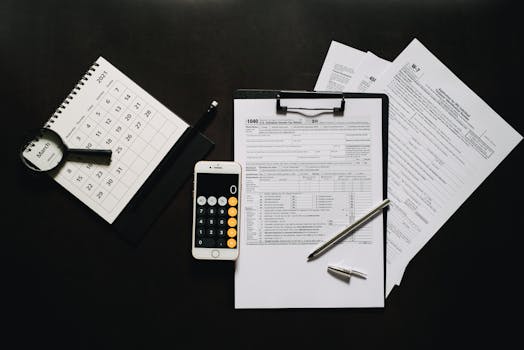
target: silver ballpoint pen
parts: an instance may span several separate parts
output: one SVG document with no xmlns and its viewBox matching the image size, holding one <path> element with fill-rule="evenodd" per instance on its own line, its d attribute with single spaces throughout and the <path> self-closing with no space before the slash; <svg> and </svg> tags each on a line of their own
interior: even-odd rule
<svg viewBox="0 0 524 350">
<path fill-rule="evenodd" d="M 347 236 L 372 218 L 384 208 L 389 205 L 390 201 L 389 199 L 385 199 L 378 205 L 372 209 L 366 214 L 352 223 L 351 225 L 327 241 L 314 251 L 307 257 L 308 261 L 313 259 L 317 257 L 340 240 Z"/>
</svg>

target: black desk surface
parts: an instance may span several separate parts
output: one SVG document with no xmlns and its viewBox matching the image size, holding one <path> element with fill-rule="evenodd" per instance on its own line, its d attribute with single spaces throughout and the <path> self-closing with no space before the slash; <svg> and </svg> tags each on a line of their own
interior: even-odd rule
<svg viewBox="0 0 524 350">
<path fill-rule="evenodd" d="M 520 144 L 470 197 L 410 264 L 401 285 L 391 293 L 383 310 L 334 309 L 318 310 L 233 310 L 234 264 L 196 261 L 190 255 L 191 180 L 187 182 L 138 247 L 127 245 L 75 198 L 48 179 L 29 176 L 19 164 L 17 153 L 24 131 L 42 125 L 87 68 L 100 54 L 187 121 L 194 122 L 212 98 L 220 101 L 220 112 L 206 133 L 217 145 L 207 159 L 224 160 L 232 159 L 232 92 L 238 88 L 312 89 L 332 38 L 392 61 L 415 36 L 521 134 L 524 130 L 522 114 L 522 44 L 521 13 L 512 1 L 348 1 L 259 1 L 219 0 L 49 1 L 1 0 L 0 25 L 3 121 L 2 152 L 3 183 L 1 251 L 1 317 L 0 341 L 4 348 L 25 348 L 29 343 L 74 349 L 93 348 L 155 348 L 192 342 L 210 347 L 231 344 L 255 347 L 295 344 L 301 347 L 331 345 L 340 347 L 433 346 L 449 344 L 466 345 L 492 344 L 502 347 L 517 339 L 518 323 L 509 322 L 509 317 L 520 310 L 521 246 L 517 238 L 522 232 L 522 175 L 518 169 L 523 156 Z"/>
</svg>

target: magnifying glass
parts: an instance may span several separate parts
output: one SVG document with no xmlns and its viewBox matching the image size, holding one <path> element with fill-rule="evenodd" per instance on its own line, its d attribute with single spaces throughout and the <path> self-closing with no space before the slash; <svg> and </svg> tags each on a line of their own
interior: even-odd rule
<svg viewBox="0 0 524 350">
<path fill-rule="evenodd" d="M 104 164 L 109 164 L 111 159 L 112 151 L 108 149 L 94 149 L 86 148 L 82 149 L 76 148 L 69 148 L 58 134 L 54 131 L 48 128 L 43 128 L 39 130 L 38 136 L 23 146 L 20 151 L 20 157 L 24 165 L 31 170 L 37 172 L 47 172 L 58 168 L 64 163 L 66 159 L 80 162 Z"/>
</svg>

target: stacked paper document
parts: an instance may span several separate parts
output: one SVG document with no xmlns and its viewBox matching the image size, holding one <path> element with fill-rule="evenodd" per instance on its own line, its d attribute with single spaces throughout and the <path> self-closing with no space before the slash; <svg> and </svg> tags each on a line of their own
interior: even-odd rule
<svg viewBox="0 0 524 350">
<path fill-rule="evenodd" d="M 235 307 L 240 308 L 301 307 L 384 307 L 384 299 L 401 280 L 408 264 L 450 217 L 523 138 L 427 49 L 415 38 L 392 63 L 370 52 L 366 52 L 332 41 L 315 87 L 316 91 L 365 92 L 386 96 L 389 102 L 387 153 L 387 196 L 391 202 L 387 215 L 385 288 L 375 280 L 383 277 L 382 260 L 367 253 L 364 247 L 382 249 L 372 234 L 359 241 L 367 246 L 348 240 L 329 256 L 331 260 L 306 263 L 304 258 L 315 246 L 313 241 L 297 240 L 295 236 L 328 237 L 329 225 L 338 225 L 347 215 L 347 199 L 331 202 L 330 208 L 322 207 L 322 216 L 312 210 L 296 215 L 278 208 L 265 215 L 267 206 L 286 206 L 277 194 L 257 202 L 251 191 L 244 203 L 253 203 L 242 215 L 256 230 L 245 228 L 235 276 Z M 293 157 L 302 159 L 306 151 L 301 142 L 318 142 L 318 154 L 327 154 L 324 160 L 304 167 L 310 172 L 296 185 L 299 190 L 324 172 L 330 180 L 335 174 L 338 180 L 332 182 L 332 188 L 354 189 L 351 167 L 344 168 L 330 162 L 329 156 L 341 150 L 337 137 L 346 148 L 356 141 L 374 139 L 351 134 L 359 128 L 333 126 L 343 122 L 331 116 L 308 118 L 274 116 L 274 100 L 249 102 L 258 108 L 245 110 L 246 101 L 235 102 L 235 114 L 242 112 L 254 123 L 263 120 L 255 126 L 235 124 L 235 158 L 244 165 L 251 185 L 261 191 L 272 185 L 273 194 L 280 189 L 290 191 L 289 176 L 297 176 L 297 168 Z M 339 284 L 324 272 L 323 262 L 345 264 L 368 273 L 368 279 L 355 279 L 348 285 Z M 372 106 L 359 108 L 349 102 L 352 121 L 359 122 L 373 111 Z M 294 196 L 289 205 L 311 207 L 312 199 Z M 369 207 L 373 201 L 356 198 L 350 201 L 352 207 Z M 249 147 L 239 147 L 243 135 L 251 140 Z M 279 181 L 269 182 L 268 172 L 279 174 Z M 341 157 L 347 164 L 360 165 L 359 160 Z M 371 227 L 365 227 L 354 237 L 355 241 Z M 325 193 L 326 198 L 335 198 L 332 193 Z M 361 255 L 374 258 L 356 260 Z M 315 99 L 317 104 L 328 102 Z M 359 99 L 355 94 L 351 102 Z M 257 239 L 265 244 L 255 244 Z M 282 152 L 288 152 L 284 160 Z"/>
<path fill-rule="evenodd" d="M 386 296 L 400 281 L 409 262 L 458 208 L 521 140 L 521 136 L 415 38 L 396 59 L 391 63 L 369 52 L 364 52 L 337 42 L 332 42 L 315 87 L 316 91 L 379 92 L 389 96 L 388 197 L 392 202 L 387 219 L 386 263 Z"/>
</svg>

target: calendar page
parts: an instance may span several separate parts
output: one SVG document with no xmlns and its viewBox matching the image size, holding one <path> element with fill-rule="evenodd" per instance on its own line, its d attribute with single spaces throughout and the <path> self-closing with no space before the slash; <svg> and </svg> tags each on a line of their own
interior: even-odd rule
<svg viewBox="0 0 524 350">
<path fill-rule="evenodd" d="M 188 124 L 169 110 L 103 58 L 99 57 L 90 70 L 75 88 L 47 125 L 61 136 L 67 146 L 73 148 L 112 149 L 111 163 L 107 165 L 72 162 L 66 162 L 53 176 L 55 180 L 108 222 L 112 224 L 117 217 L 187 128 Z M 30 162 L 36 153 L 23 154 Z"/>
</svg>

